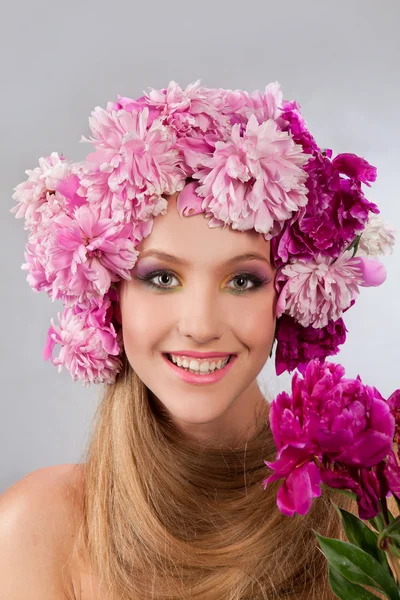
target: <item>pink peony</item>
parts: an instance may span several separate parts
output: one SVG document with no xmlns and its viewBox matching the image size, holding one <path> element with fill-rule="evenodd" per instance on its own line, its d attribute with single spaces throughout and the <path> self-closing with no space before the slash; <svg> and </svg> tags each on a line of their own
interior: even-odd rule
<svg viewBox="0 0 400 600">
<path fill-rule="evenodd" d="M 76 208 L 73 219 L 65 214 L 59 215 L 53 219 L 51 234 L 46 242 L 46 278 L 52 282 L 52 299 L 64 299 L 67 294 L 78 302 L 82 301 L 84 297 L 101 296 L 107 292 L 112 282 L 116 282 L 121 278 L 130 279 L 130 272 L 136 261 L 138 254 L 130 237 L 132 228 L 131 224 L 123 225 L 117 224 L 111 219 L 99 218 L 96 210 L 90 204 Z"/>
<path fill-rule="evenodd" d="M 51 296 L 52 294 L 52 282 L 56 275 L 49 279 L 46 273 L 47 253 L 45 240 L 49 237 L 47 236 L 36 242 L 27 242 L 24 255 L 27 262 L 22 264 L 21 269 L 29 271 L 26 279 L 33 290 L 38 293 L 39 292 L 44 291 Z"/>
<path fill-rule="evenodd" d="M 383 473 L 385 466 L 385 461 L 381 461 L 375 466 L 368 468 L 362 468 L 351 466 L 335 464 L 321 470 L 321 477 L 324 484 L 330 487 L 340 489 L 345 489 L 357 495 L 358 514 L 361 519 L 370 519 L 376 516 L 381 510 L 380 503 L 380 498 L 387 496 L 389 490 L 386 479 Z M 392 453 L 390 450 L 388 456 Z"/>
<path fill-rule="evenodd" d="M 284 313 L 288 314 L 304 327 L 311 325 L 315 328 L 326 327 L 330 320 L 336 321 L 351 304 L 359 292 L 358 286 L 380 285 L 387 275 L 384 266 L 375 259 L 352 257 L 352 251 L 348 250 L 334 261 L 328 257 L 318 254 L 313 261 L 307 262 L 302 260 L 288 264 L 278 272 L 275 278 L 275 285 L 279 295 L 276 310 L 277 318 Z"/>
<path fill-rule="evenodd" d="M 276 336 L 277 342 L 275 361 L 276 374 L 279 375 L 285 371 L 291 372 L 296 368 L 303 374 L 309 361 L 315 358 L 322 360 L 339 352 L 339 346 L 345 342 L 347 329 L 341 317 L 335 321 L 330 320 L 326 326 L 321 328 L 315 328 L 312 326 L 304 327 L 288 315 L 284 314 L 278 319 Z"/>
<path fill-rule="evenodd" d="M 222 90 L 225 107 L 222 109 L 229 113 L 231 124 L 239 123 L 241 134 L 245 131 L 247 122 L 253 113 L 256 117 L 259 124 L 270 119 L 274 119 L 282 131 L 288 123 L 281 116 L 281 107 L 283 100 L 283 96 L 279 82 L 271 82 L 265 87 L 264 92 L 255 89 L 250 95 L 247 91 L 239 90 Z"/>
<path fill-rule="evenodd" d="M 146 105 L 141 111 L 129 113 L 123 110 L 110 113 L 98 107 L 93 111 L 90 126 L 95 137 L 88 140 L 82 136 L 81 142 L 93 142 L 97 151 L 86 156 L 87 163 L 81 183 L 89 202 L 100 208 L 102 217 L 109 218 L 125 223 L 134 219 L 145 220 L 165 210 L 165 199 L 161 198 L 162 194 L 171 194 L 183 188 L 186 175 L 178 166 L 180 157 L 178 150 L 174 148 L 175 136 L 173 129 L 163 125 L 160 119 L 155 120 L 148 126 L 149 110 Z M 157 205 L 161 201 L 161 208 Z"/>
<path fill-rule="evenodd" d="M 220 138 L 225 137 L 231 129 L 228 117 L 224 113 L 224 101 L 219 89 L 211 89 L 201 85 L 199 80 L 189 84 L 184 90 L 174 81 L 170 81 L 166 89 L 158 90 L 151 88 L 149 93 L 145 93 L 146 103 L 160 111 L 160 119 L 175 130 L 178 138 L 185 136 L 192 137 L 202 137 L 204 133 L 214 132 Z"/>
<path fill-rule="evenodd" d="M 77 307 L 64 309 L 62 313 L 58 313 L 59 326 L 55 325 L 52 318 L 43 354 L 43 358 L 52 362 L 61 371 L 63 366 L 70 372 L 73 380 L 81 379 L 85 388 L 91 383 L 113 383 L 117 372 L 121 369 L 121 362 L 118 356 L 121 351 L 122 339 L 121 332 L 117 333 L 112 322 L 113 314 L 112 304 L 109 296 L 102 299 L 93 301 L 91 309 L 82 311 Z M 56 344 L 62 346 L 57 358 L 52 358 L 53 349 Z"/>
<path fill-rule="evenodd" d="M 279 267 L 293 259 L 311 259 L 317 252 L 336 259 L 365 228 L 370 212 L 379 213 L 378 207 L 366 199 L 361 188 L 361 183 L 368 184 L 376 179 L 376 169 L 364 159 L 354 154 L 346 153 L 340 154 L 331 161 L 332 149 L 321 150 L 308 130 L 307 125 L 301 114 L 299 105 L 295 102 L 284 102 L 282 116 L 287 121 L 287 128 L 296 143 L 301 144 L 305 153 L 310 153 L 310 159 L 304 168 L 308 175 L 306 186 L 308 190 L 308 204 L 286 222 L 284 227 L 277 237 L 273 238 L 271 248 L 276 266 Z"/>
<path fill-rule="evenodd" d="M 233 229 L 245 230 L 252 229 L 263 233 L 268 240 L 278 232 L 292 213 L 307 203 L 305 183 L 306 175 L 302 167 L 308 159 L 293 142 L 289 135 L 278 130 L 276 122 L 271 119 L 259 125 L 255 116 L 251 115 L 242 138 L 238 123 L 233 126 L 230 140 L 226 142 L 217 142 L 213 157 L 204 159 L 204 167 L 193 174 L 193 179 L 199 179 L 198 195 L 206 198 L 203 203 L 207 217 L 212 216 L 220 222 L 231 225 Z"/>
<path fill-rule="evenodd" d="M 128 97 L 121 96 L 117 93 L 118 101 L 114 102 L 107 102 L 107 111 L 111 114 L 118 111 L 123 110 L 129 113 L 135 112 L 139 112 L 145 107 L 147 107 L 149 112 L 148 121 L 148 127 L 152 127 L 151 126 L 154 120 L 160 117 L 161 110 L 155 106 L 150 106 L 145 96 L 142 96 L 136 100 Z"/>
<path fill-rule="evenodd" d="M 323 479 L 321 472 L 333 464 L 363 469 L 375 466 L 386 457 L 391 450 L 395 424 L 395 420 L 388 405 L 376 388 L 363 384 L 359 376 L 355 379 L 344 378 L 345 370 L 340 364 L 324 363 L 315 358 L 308 364 L 303 379 L 295 372 L 292 381 L 292 395 L 281 392 L 271 404 L 270 415 L 271 428 L 277 449 L 276 461 L 264 463 L 275 472 L 264 481 L 264 488 L 273 481 L 284 479 L 277 498 L 278 506 L 282 513 L 291 516 L 296 512 L 306 515 L 314 498 L 320 495 L 319 485 Z"/>
<path fill-rule="evenodd" d="M 28 179 L 17 185 L 14 189 L 13 199 L 17 201 L 17 205 L 13 207 L 10 211 L 17 218 L 25 218 L 25 229 L 30 231 L 33 236 L 40 234 L 47 227 L 48 219 L 44 218 L 44 212 L 48 209 L 47 205 L 51 205 L 50 214 L 55 214 L 64 208 L 64 198 L 56 192 L 58 181 L 67 177 L 70 173 L 71 167 L 63 156 L 59 156 L 56 151 L 46 158 L 42 157 L 39 160 L 39 166 L 32 170 L 29 169 L 24 172 L 28 175 Z"/>
</svg>

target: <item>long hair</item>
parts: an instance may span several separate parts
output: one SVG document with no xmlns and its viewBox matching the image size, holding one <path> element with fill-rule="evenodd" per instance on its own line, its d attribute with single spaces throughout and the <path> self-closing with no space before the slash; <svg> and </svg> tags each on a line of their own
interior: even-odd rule
<svg viewBox="0 0 400 600">
<path fill-rule="evenodd" d="M 311 599 L 326 600 L 335 598 L 328 584 L 327 565 L 312 528 L 325 536 L 345 539 L 338 516 L 330 500 L 349 510 L 353 501 L 328 489 L 315 499 L 307 516 L 284 517 L 276 507 L 276 496 L 280 481 L 263 488 L 263 481 L 270 473 L 263 461 L 275 459 L 276 450 L 268 420 L 268 401 L 259 417 L 257 430 L 242 447 L 232 447 L 228 444 L 210 447 L 185 438 L 168 416 L 155 405 L 147 388 L 134 371 L 124 354 L 123 367 L 114 384 L 106 386 L 93 423 L 93 429 L 85 455 L 84 493 L 82 497 L 82 517 L 75 550 L 100 581 L 107 599 L 127 600 L 186 599 L 211 600 Z"/>
</svg>

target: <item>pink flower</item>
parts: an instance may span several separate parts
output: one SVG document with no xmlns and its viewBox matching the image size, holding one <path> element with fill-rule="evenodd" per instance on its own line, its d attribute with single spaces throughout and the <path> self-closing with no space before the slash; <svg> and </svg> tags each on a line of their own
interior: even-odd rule
<svg viewBox="0 0 400 600">
<path fill-rule="evenodd" d="M 396 428 L 395 431 L 395 435 L 394 439 L 396 444 L 400 444 L 400 389 L 396 389 L 391 395 L 388 400 L 388 404 L 393 415 L 395 419 Z"/>
<path fill-rule="evenodd" d="M 226 142 L 217 142 L 213 157 L 204 159 L 204 167 L 193 174 L 193 178 L 198 179 L 201 185 L 197 188 L 197 194 L 205 198 L 204 205 L 206 214 L 239 230 L 254 229 L 265 234 L 265 238 L 269 239 L 278 232 L 292 213 L 307 203 L 306 190 L 304 183 L 307 176 L 301 167 L 308 160 L 288 134 L 280 132 L 274 120 L 269 120 L 259 125 L 255 116 L 251 115 L 242 138 L 239 123 L 233 126 L 230 140 Z"/>
<path fill-rule="evenodd" d="M 339 352 L 339 346 L 345 342 L 347 330 L 342 318 L 335 321 L 330 320 L 326 326 L 321 328 L 315 328 L 311 325 L 305 328 L 288 315 L 284 314 L 278 319 L 276 336 L 277 342 L 275 361 L 276 373 L 278 376 L 286 370 L 290 372 L 296 368 L 303 374 L 309 361 L 315 358 L 322 360 Z"/>
<path fill-rule="evenodd" d="M 385 266 L 377 259 L 367 257 L 361 257 L 355 256 L 352 260 L 354 265 L 358 267 L 362 274 L 362 287 L 375 287 L 380 285 L 386 280 L 387 274 Z"/>
<path fill-rule="evenodd" d="M 119 278 L 130 279 L 130 272 L 136 261 L 138 254 L 130 237 L 132 228 L 130 224 L 124 225 L 117 224 L 111 219 L 99 218 L 96 210 L 90 204 L 76 208 L 73 219 L 66 214 L 62 214 L 54 218 L 51 233 L 46 245 L 47 260 L 46 265 L 46 278 L 52 282 L 52 300 L 59 298 L 65 299 L 66 293 L 80 303 L 86 296 L 102 296 L 107 292 L 112 282 L 117 282 Z"/>
<path fill-rule="evenodd" d="M 344 378 L 344 369 L 340 364 L 322 363 L 317 358 L 307 365 L 303 379 L 295 372 L 292 381 L 292 395 L 281 392 L 271 404 L 270 415 L 271 428 L 277 449 L 276 461 L 264 463 L 275 472 L 264 481 L 264 485 L 280 479 L 285 479 L 278 493 L 278 506 L 283 513 L 292 516 L 296 511 L 303 515 L 308 511 L 313 499 L 320 494 L 318 486 L 322 479 L 322 471 L 331 464 L 343 465 L 360 469 L 372 467 L 384 459 L 391 450 L 395 421 L 388 405 L 376 388 L 363 384 L 359 376 L 355 379 Z"/>
<path fill-rule="evenodd" d="M 400 497 L 400 469 L 396 455 L 393 449 L 389 454 L 385 465 L 384 472 L 384 476 L 387 482 L 388 488 L 390 491 L 398 497 Z"/>
<path fill-rule="evenodd" d="M 330 320 L 337 321 L 359 293 L 358 285 L 365 285 L 372 280 L 366 276 L 368 269 L 361 268 L 361 259 L 352 258 L 352 250 L 343 253 L 339 258 L 334 261 L 328 257 L 321 255 L 316 256 L 314 261 L 308 262 L 302 260 L 287 265 L 276 275 L 275 284 L 280 295 L 277 303 L 276 314 L 278 318 L 284 313 L 288 314 L 304 327 L 311 325 L 315 328 L 326 327 Z"/>
<path fill-rule="evenodd" d="M 269 467 L 283 469 L 278 472 L 283 476 L 288 475 L 279 489 L 277 496 L 277 505 L 281 513 L 287 516 L 292 516 L 295 512 L 301 515 L 307 514 L 310 508 L 312 499 L 321 496 L 321 476 L 318 467 L 312 462 L 308 460 L 302 462 L 299 459 L 301 451 L 296 452 L 289 448 L 285 454 L 286 470 L 284 467 L 283 460 L 272 463 L 265 462 Z M 264 481 L 264 490 L 272 480 L 272 476 Z M 296 467 L 291 467 L 291 459 L 296 462 Z"/>
<path fill-rule="evenodd" d="M 279 267 L 291 260 L 298 259 L 310 260 L 317 252 L 335 259 L 345 250 L 364 229 L 370 212 L 379 213 L 378 207 L 366 199 L 361 188 L 361 183 L 368 184 L 376 179 L 376 169 L 364 159 L 354 154 L 344 153 L 331 160 L 332 149 L 321 150 L 310 133 L 296 103 L 286 103 L 282 115 L 289 123 L 288 131 L 292 134 L 295 142 L 302 145 L 304 152 L 310 153 L 310 159 L 304 168 L 308 175 L 306 183 L 308 200 L 308 204 L 286 222 L 281 232 L 273 239 L 271 248 L 276 266 Z"/>
<path fill-rule="evenodd" d="M 219 138 L 224 137 L 230 129 L 229 119 L 224 113 L 224 102 L 219 89 L 210 89 L 200 84 L 200 80 L 190 83 L 184 90 L 172 79 L 166 89 L 158 90 L 150 88 L 150 92 L 145 94 L 147 104 L 157 108 L 160 112 L 160 117 L 165 124 L 169 125 L 176 131 L 178 138 L 184 136 L 195 137 L 212 131 L 217 134 Z"/>
<path fill-rule="evenodd" d="M 65 178 L 57 180 L 55 185 L 56 191 L 63 195 L 65 199 L 64 205 L 66 209 L 67 214 L 72 214 L 75 208 L 81 206 L 87 202 L 86 198 L 79 195 L 77 190 L 81 189 L 80 187 L 80 179 L 76 173 L 70 172 Z"/>
<path fill-rule="evenodd" d="M 196 189 L 198 188 L 198 184 L 195 182 L 189 182 L 185 187 L 178 196 L 177 201 L 177 210 L 181 216 L 192 216 L 204 212 L 202 205 L 204 200 L 203 198 L 196 194 Z"/>
<path fill-rule="evenodd" d="M 55 274 L 52 279 L 52 280 L 48 278 L 46 272 L 47 255 L 46 248 L 46 238 L 43 238 L 36 242 L 28 242 L 25 251 L 25 255 L 26 263 L 22 264 L 21 269 L 28 271 L 27 280 L 33 291 L 38 292 L 44 291 L 51 296 L 52 290 L 52 281 L 55 277 Z"/>
<path fill-rule="evenodd" d="M 179 167 L 180 156 L 178 150 L 174 148 L 175 136 L 173 129 L 163 125 L 160 119 L 155 119 L 149 127 L 149 110 L 146 105 L 140 112 L 129 113 L 123 110 L 110 113 L 99 107 L 91 114 L 90 125 L 95 138 L 87 139 L 82 136 L 81 141 L 94 143 L 97 151 L 86 156 L 85 176 L 80 180 L 89 202 L 99 207 L 102 217 L 111 218 L 125 223 L 134 219 L 146 220 L 166 209 L 165 199 L 161 198 L 162 194 L 172 194 L 184 186 L 185 174 Z"/>
<path fill-rule="evenodd" d="M 24 172 L 28 175 L 28 179 L 17 185 L 14 189 L 13 199 L 17 201 L 17 205 L 13 207 L 10 211 L 17 218 L 25 218 L 25 229 L 30 230 L 33 235 L 41 234 L 42 230 L 46 228 L 48 220 L 44 219 L 43 212 L 49 208 L 45 205 L 51 205 L 50 213 L 55 214 L 64 208 L 64 199 L 61 195 L 56 193 L 58 181 L 66 177 L 70 174 L 71 166 L 62 155 L 60 157 L 56 151 L 46 158 L 42 157 L 39 160 L 39 166 L 32 170 L 29 169 Z"/>
<path fill-rule="evenodd" d="M 321 474 L 322 482 L 329 487 L 348 490 L 357 495 L 358 514 L 360 518 L 366 520 L 374 517 L 381 511 L 380 502 L 380 498 L 387 496 L 388 492 L 388 488 L 386 480 L 383 474 L 385 462 L 383 461 L 369 468 L 361 468 L 352 466 L 335 464 L 322 469 Z M 390 456 L 391 452 L 387 455 Z"/>
<path fill-rule="evenodd" d="M 369 187 L 371 187 L 370 182 L 376 181 L 377 173 L 377 169 L 366 161 L 366 160 L 352 153 L 340 153 L 333 161 L 333 166 L 341 173 L 345 174 L 348 178 L 357 180 L 365 184 Z"/>
<path fill-rule="evenodd" d="M 281 117 L 281 107 L 283 100 L 282 90 L 278 81 L 269 83 L 265 88 L 263 92 L 256 90 L 251 93 L 241 90 L 222 90 L 225 105 L 229 107 L 230 119 L 231 124 L 239 123 L 241 126 L 241 133 L 245 130 L 247 122 L 253 113 L 256 117 L 259 124 L 269 119 L 274 119 L 282 131 L 287 125 L 287 121 Z M 227 108 L 223 109 L 227 112 Z"/>
<path fill-rule="evenodd" d="M 153 121 L 159 117 L 162 111 L 155 106 L 149 105 L 145 96 L 142 96 L 136 100 L 128 97 L 124 97 L 117 94 L 118 100 L 117 102 L 111 102 L 111 101 L 107 103 L 107 111 L 111 113 L 120 111 L 121 109 L 129 113 L 141 111 L 146 105 L 149 111 L 148 123 L 148 127 L 152 126 Z"/>
<path fill-rule="evenodd" d="M 63 366 L 70 372 L 73 380 L 81 379 L 85 388 L 91 383 L 113 383 L 117 372 L 121 369 L 121 362 L 118 356 L 121 352 L 122 338 L 121 333 L 117 334 L 114 326 L 111 321 L 113 314 L 111 301 L 108 297 L 92 303 L 91 310 L 81 310 L 77 307 L 64 309 L 64 311 L 58 314 L 59 326 L 55 325 L 52 318 L 43 355 L 44 360 L 50 359 L 60 372 Z M 57 358 L 52 358 L 53 349 L 56 344 L 62 346 Z"/>
</svg>

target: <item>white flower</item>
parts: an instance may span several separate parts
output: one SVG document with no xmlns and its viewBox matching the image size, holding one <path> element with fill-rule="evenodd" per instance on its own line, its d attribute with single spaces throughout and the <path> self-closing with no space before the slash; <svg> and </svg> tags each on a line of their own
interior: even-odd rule
<svg viewBox="0 0 400 600">
<path fill-rule="evenodd" d="M 380 214 L 369 213 L 370 215 L 366 227 L 362 233 L 357 252 L 357 256 L 370 256 L 387 255 L 392 254 L 395 238 L 396 230 L 390 223 L 385 223 Z"/>
</svg>

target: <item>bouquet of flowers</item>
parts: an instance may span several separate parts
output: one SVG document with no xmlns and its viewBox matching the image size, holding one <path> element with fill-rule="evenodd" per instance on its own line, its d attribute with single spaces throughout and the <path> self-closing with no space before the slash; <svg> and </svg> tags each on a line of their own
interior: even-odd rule
<svg viewBox="0 0 400 600">
<path fill-rule="evenodd" d="M 272 481 L 283 480 L 277 495 L 277 505 L 282 514 L 292 516 L 296 513 L 304 516 L 309 510 L 313 500 L 321 495 L 321 486 L 327 486 L 353 498 L 357 504 L 359 518 L 334 504 L 339 514 L 348 541 L 324 537 L 314 531 L 322 551 L 328 561 L 329 583 L 334 594 L 343 600 L 366 600 L 379 597 L 365 588 L 376 589 L 380 596 L 396 600 L 400 599 L 400 516 L 394 516 L 388 508 L 387 497 L 392 495 L 400 514 L 400 468 L 399 464 L 400 406 L 400 388 L 385 400 L 375 387 L 363 384 L 359 376 L 355 379 L 345 378 L 345 371 L 342 365 L 315 359 L 309 362 L 302 375 L 295 373 L 293 377 L 291 395 L 283 391 L 270 405 L 270 424 L 277 450 L 276 461 L 264 463 L 274 472 L 264 482 L 264 490 Z"/>
</svg>

